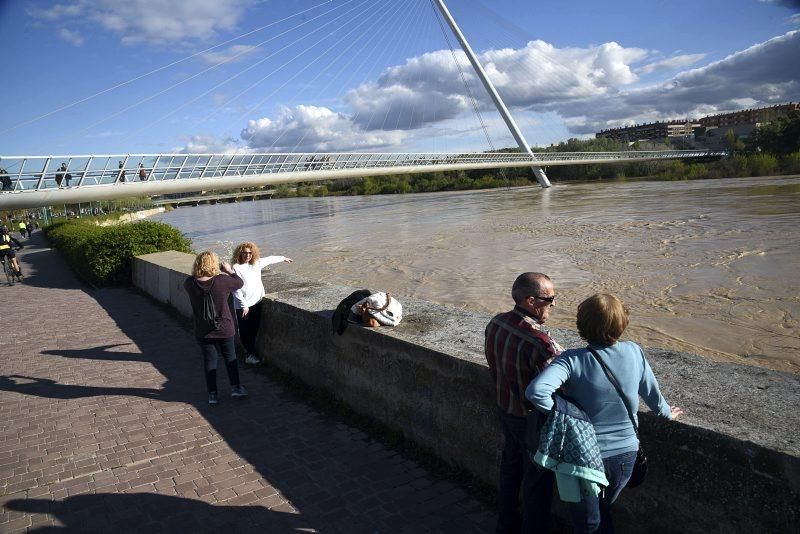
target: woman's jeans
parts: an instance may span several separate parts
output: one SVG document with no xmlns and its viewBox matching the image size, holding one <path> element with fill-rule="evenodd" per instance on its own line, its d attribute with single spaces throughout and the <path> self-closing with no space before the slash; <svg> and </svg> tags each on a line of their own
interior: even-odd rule
<svg viewBox="0 0 800 534">
<path fill-rule="evenodd" d="M 242 309 L 237 309 L 236 313 L 239 330 L 240 339 L 247 354 L 256 354 L 256 348 L 255 344 L 261 320 L 261 302 L 250 307 L 247 316 L 242 317 Z"/>
<path fill-rule="evenodd" d="M 603 459 L 605 471 L 609 486 L 603 489 L 600 496 L 596 497 L 585 498 L 580 502 L 572 505 L 571 509 L 575 534 L 600 532 L 604 534 L 610 534 L 614 532 L 613 523 L 610 512 L 610 506 L 615 501 L 630 478 L 637 455 L 636 451 L 624 453 Z"/>
<path fill-rule="evenodd" d="M 238 364 L 235 351 L 234 337 L 216 339 L 210 338 L 202 338 L 197 340 L 200 347 L 204 360 L 207 389 L 209 393 L 217 393 L 217 388 L 216 379 L 218 358 L 221 356 L 225 363 L 231 387 L 240 385 L 238 369 Z"/>
</svg>

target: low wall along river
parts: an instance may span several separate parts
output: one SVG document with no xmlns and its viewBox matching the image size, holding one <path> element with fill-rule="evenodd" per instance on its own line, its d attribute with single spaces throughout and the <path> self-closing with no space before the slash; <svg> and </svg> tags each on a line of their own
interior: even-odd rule
<svg viewBox="0 0 800 534">
<path fill-rule="evenodd" d="M 368 329 L 352 326 L 340 337 L 330 333 L 330 315 L 340 300 L 354 289 L 278 273 L 265 273 L 264 280 L 269 292 L 262 304 L 264 311 L 258 351 L 269 363 L 313 386 L 323 388 L 359 412 L 377 419 L 490 484 L 496 483 L 501 437 L 494 410 L 494 393 L 482 351 L 483 329 L 491 315 L 403 297 L 404 321 L 396 328 Z M 647 355 L 669 403 L 683 407 L 687 415 L 676 423 L 659 419 L 645 412 L 640 414 L 642 441 L 650 459 L 650 471 L 644 487 L 623 492 L 614 518 L 620 532 L 800 532 L 800 443 L 797 436 L 800 380 L 794 375 L 736 364 L 713 362 L 692 354 L 652 348 Z M 182 284 L 190 270 L 193 257 L 187 254 L 167 251 L 134 259 L 134 283 L 138 288 L 184 315 L 192 314 Z M 553 335 L 567 347 L 581 343 L 574 331 L 554 328 Z"/>
</svg>

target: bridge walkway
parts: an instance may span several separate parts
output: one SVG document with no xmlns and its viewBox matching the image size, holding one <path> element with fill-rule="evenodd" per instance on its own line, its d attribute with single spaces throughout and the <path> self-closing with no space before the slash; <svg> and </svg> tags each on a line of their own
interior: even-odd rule
<svg viewBox="0 0 800 534">
<path fill-rule="evenodd" d="M 176 320 L 141 295 L 126 289 L 91 290 L 79 284 L 54 250 L 49 249 L 41 233 L 35 233 L 21 255 L 27 282 L 10 287 L 0 286 L 4 304 L 5 330 L 0 359 L 0 532 L 44 531 L 52 527 L 105 532 L 203 531 L 257 532 L 492 532 L 495 514 L 452 482 L 442 480 L 358 430 L 328 418 L 290 395 L 284 387 L 251 370 L 242 369 L 242 380 L 251 397 L 237 402 L 229 397 L 225 372 L 220 373 L 220 404 L 208 406 L 199 354 L 191 334 Z"/>
</svg>

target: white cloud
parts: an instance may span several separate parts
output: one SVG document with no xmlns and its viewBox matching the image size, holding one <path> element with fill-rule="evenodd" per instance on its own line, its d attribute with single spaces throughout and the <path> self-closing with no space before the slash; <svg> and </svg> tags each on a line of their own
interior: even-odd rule
<svg viewBox="0 0 800 534">
<path fill-rule="evenodd" d="M 210 65 L 217 65 L 225 63 L 230 63 L 237 62 L 245 58 L 245 56 L 258 48 L 257 46 L 249 45 L 233 45 L 224 50 L 204 53 L 200 57 L 204 62 Z"/>
<path fill-rule="evenodd" d="M 631 66 L 647 57 L 647 52 L 637 48 L 625 48 L 614 42 L 586 48 L 557 48 L 542 41 L 531 41 L 522 49 L 491 50 L 478 56 L 488 75 L 508 106 L 529 106 L 560 100 L 567 100 L 607 94 L 617 87 L 639 81 Z M 389 68 L 374 82 L 363 84 L 347 94 L 346 102 L 354 111 L 353 120 L 367 129 L 397 130 L 418 128 L 423 125 L 453 118 L 470 109 L 469 96 L 462 81 L 462 76 L 449 51 L 441 50 L 409 59 L 404 64 Z M 476 77 L 463 52 L 456 52 L 467 86 L 481 108 L 488 108 L 492 104 L 485 90 Z"/>
<path fill-rule="evenodd" d="M 76 16 L 81 13 L 83 2 L 77 2 L 72 4 L 57 4 L 47 9 L 34 7 L 28 8 L 27 12 L 31 17 L 42 20 L 49 21 L 56 21 L 63 20 L 64 18 Z"/>
<path fill-rule="evenodd" d="M 29 14 L 35 18 L 58 22 L 64 27 L 71 28 L 96 26 L 119 35 L 123 43 L 130 44 L 144 42 L 160 44 L 210 39 L 219 31 L 233 29 L 241 18 L 245 10 L 255 0 L 127 0 L 123 2 L 118 0 L 73 0 L 45 9 L 28 9 Z"/>
<path fill-rule="evenodd" d="M 58 33 L 61 38 L 70 43 L 76 46 L 80 46 L 84 43 L 84 39 L 78 32 L 69 30 L 65 28 L 61 28 Z"/>
<path fill-rule="evenodd" d="M 374 131 L 365 131 L 347 115 L 322 107 L 299 105 L 292 109 L 283 107 L 276 119 L 263 118 L 248 121 L 248 126 L 240 132 L 241 137 L 251 149 L 259 151 L 304 151 L 323 152 L 371 149 L 398 145 L 405 137 L 402 132 Z"/>
<path fill-rule="evenodd" d="M 647 87 L 629 88 L 639 80 L 638 75 L 678 69 L 701 60 L 705 54 L 683 54 L 646 63 L 648 52 L 635 48 L 625 48 L 614 42 L 592 47 L 559 49 L 543 41 L 532 41 L 521 49 L 490 50 L 479 56 L 482 64 L 508 106 L 515 109 L 557 113 L 571 133 L 582 135 L 625 124 L 677 118 L 697 117 L 707 114 L 795 100 L 800 92 L 800 32 L 789 32 L 701 68 L 681 72 L 666 82 Z M 466 115 L 470 108 L 469 100 L 449 51 L 437 51 L 409 59 L 404 64 L 388 68 L 376 81 L 363 84 L 347 94 L 346 101 L 354 112 L 351 120 L 367 130 L 417 129 Z M 464 55 L 459 52 L 467 82 L 482 108 L 492 109 L 487 92 L 479 84 Z"/>
<path fill-rule="evenodd" d="M 185 146 L 173 149 L 176 153 L 191 154 L 214 154 L 223 153 L 227 154 L 240 153 L 248 153 L 247 149 L 242 147 L 235 139 L 231 138 L 219 139 L 210 135 L 195 135 L 190 137 Z"/>
<path fill-rule="evenodd" d="M 545 107 L 572 121 L 572 133 L 587 133 L 632 122 L 647 122 L 672 118 L 698 117 L 707 114 L 781 103 L 797 100 L 800 90 L 800 31 L 793 31 L 750 47 L 704 67 L 680 73 L 668 81 L 654 86 L 621 92 L 604 99 L 588 99 L 567 104 L 556 102 Z"/>
<path fill-rule="evenodd" d="M 679 55 L 653 62 L 636 69 L 637 74 L 649 74 L 654 72 L 667 71 L 673 71 L 686 66 L 696 63 L 706 57 L 706 54 L 691 54 Z"/>
<path fill-rule="evenodd" d="M 800 92 L 800 31 L 791 31 L 703 67 L 681 72 L 665 82 L 645 87 L 637 86 L 639 75 L 674 69 L 700 61 L 704 54 L 684 54 L 652 61 L 647 50 L 627 48 L 613 42 L 590 47 L 560 49 L 541 41 L 533 41 L 520 49 L 488 50 L 479 58 L 514 114 L 530 117 L 546 115 L 551 123 L 559 117 L 558 130 L 584 136 L 603 129 L 632 123 L 700 116 L 718 112 L 796 100 Z M 385 70 L 377 80 L 365 83 L 346 93 L 347 114 L 324 107 L 305 105 L 282 109 L 276 116 L 250 120 L 239 136 L 250 151 L 336 151 L 390 149 L 418 143 L 421 136 L 434 131 L 451 139 L 476 136 L 464 126 L 470 118 L 471 104 L 449 50 L 420 55 Z M 465 80 L 482 109 L 493 109 L 492 103 L 461 52 Z M 547 137 L 546 125 L 539 125 L 535 144 L 541 136 Z M 486 114 L 487 124 L 497 115 Z M 202 145 L 203 139 L 192 140 L 196 146 Z"/>
</svg>

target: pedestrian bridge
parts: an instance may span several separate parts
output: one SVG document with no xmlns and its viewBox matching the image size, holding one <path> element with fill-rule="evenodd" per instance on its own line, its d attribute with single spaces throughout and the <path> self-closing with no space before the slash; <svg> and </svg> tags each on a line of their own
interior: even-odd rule
<svg viewBox="0 0 800 534">
<path fill-rule="evenodd" d="M 302 182 L 430 172 L 521 167 L 534 167 L 717 157 L 727 157 L 727 152 L 703 150 L 644 151 L 563 153 L 536 153 L 532 154 L 495 152 L 483 153 L 279 153 L 257 154 L 162 154 L 84 155 L 0 157 L 0 168 L 4 169 L 3 192 L 0 196 L 0 209 L 20 209 L 54 205 L 178 193 L 258 187 Z"/>
</svg>

